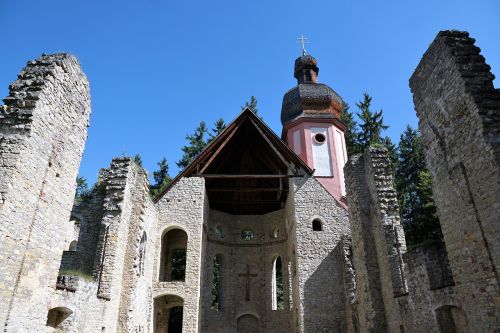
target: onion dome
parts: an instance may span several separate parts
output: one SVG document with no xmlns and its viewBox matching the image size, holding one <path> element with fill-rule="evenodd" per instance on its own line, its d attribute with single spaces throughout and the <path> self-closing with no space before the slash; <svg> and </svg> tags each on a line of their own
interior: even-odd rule
<svg viewBox="0 0 500 333">
<path fill-rule="evenodd" d="M 283 100 L 281 114 L 281 121 L 283 125 L 302 117 L 325 118 L 340 118 L 340 113 L 343 109 L 343 100 L 335 91 L 325 84 L 317 83 L 317 78 L 319 71 L 316 59 L 310 55 L 305 54 L 295 60 L 294 76 L 299 84 L 285 93 Z"/>
</svg>

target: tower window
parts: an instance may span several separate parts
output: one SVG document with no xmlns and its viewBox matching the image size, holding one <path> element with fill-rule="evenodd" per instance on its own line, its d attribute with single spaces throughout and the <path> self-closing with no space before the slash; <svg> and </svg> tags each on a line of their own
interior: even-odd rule
<svg viewBox="0 0 500 333">
<path fill-rule="evenodd" d="M 314 135 L 314 138 L 313 136 L 315 142 L 319 144 L 323 144 L 326 140 L 326 138 L 324 134 L 322 133 L 318 133 Z"/>
<path fill-rule="evenodd" d="M 322 228 L 322 224 L 320 220 L 318 219 L 314 219 L 312 223 L 313 232 L 314 231 L 320 231 L 324 230 Z"/>
</svg>

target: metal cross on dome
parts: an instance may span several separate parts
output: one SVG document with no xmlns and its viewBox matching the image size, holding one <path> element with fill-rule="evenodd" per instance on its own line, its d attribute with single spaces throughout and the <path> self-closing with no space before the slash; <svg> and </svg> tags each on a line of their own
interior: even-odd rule
<svg viewBox="0 0 500 333">
<path fill-rule="evenodd" d="M 307 52 L 305 48 L 305 44 L 309 44 L 308 38 L 304 37 L 304 35 L 300 35 L 302 36 L 296 39 L 299 41 L 300 41 L 302 48 L 302 54 L 303 56 L 307 54 Z"/>
</svg>

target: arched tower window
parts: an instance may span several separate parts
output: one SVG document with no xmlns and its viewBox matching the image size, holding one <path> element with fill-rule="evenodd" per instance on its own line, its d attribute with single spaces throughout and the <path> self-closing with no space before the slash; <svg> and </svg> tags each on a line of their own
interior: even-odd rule
<svg viewBox="0 0 500 333">
<path fill-rule="evenodd" d="M 70 243 L 69 248 L 68 250 L 71 251 L 76 251 L 77 249 L 77 242 L 78 241 L 74 240 Z"/>
<path fill-rule="evenodd" d="M 159 281 L 185 281 L 186 263 L 187 242 L 188 238 L 186 232 L 180 229 L 171 229 L 162 236 L 162 241 L 160 263 L 160 272 Z"/>
<path fill-rule="evenodd" d="M 147 237 L 146 232 L 143 232 L 143 234 L 140 241 L 138 255 L 138 269 L 137 273 L 139 276 L 143 276 L 144 274 L 145 261 L 146 253 Z"/>
<path fill-rule="evenodd" d="M 283 267 L 282 260 L 280 255 L 273 260 L 272 279 L 272 310 L 280 310 L 284 309 L 284 299 L 283 276 Z"/>
<path fill-rule="evenodd" d="M 323 230 L 322 223 L 319 219 L 314 219 L 312 223 L 313 232 L 314 231 L 321 231 Z"/>
<path fill-rule="evenodd" d="M 223 262 L 223 258 L 221 254 L 217 254 L 214 258 L 213 263 L 213 268 L 212 291 L 212 299 L 211 308 L 217 311 L 221 311 L 222 307 L 222 296 Z"/>
</svg>

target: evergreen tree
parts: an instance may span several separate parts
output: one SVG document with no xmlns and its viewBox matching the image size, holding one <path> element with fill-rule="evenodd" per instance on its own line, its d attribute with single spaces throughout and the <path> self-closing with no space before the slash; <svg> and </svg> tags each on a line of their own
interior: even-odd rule
<svg viewBox="0 0 500 333">
<path fill-rule="evenodd" d="M 359 132 L 358 131 L 358 125 L 354 118 L 353 113 L 349 111 L 349 105 L 344 102 L 344 111 L 340 114 L 340 118 L 346 127 L 345 137 L 346 145 L 348 156 L 350 156 L 361 152 L 361 148 L 358 141 Z"/>
<path fill-rule="evenodd" d="M 258 115 L 257 100 L 255 96 L 251 96 L 250 101 L 245 102 L 245 105 L 241 107 L 242 111 L 247 108 L 248 108 L 257 115 Z"/>
<path fill-rule="evenodd" d="M 361 126 L 361 130 L 358 137 L 359 142 L 363 150 L 368 147 L 374 144 L 380 143 L 381 135 L 380 137 L 382 131 L 388 128 L 383 122 L 382 110 L 373 113 L 370 109 L 372 97 L 365 93 L 364 95 L 363 101 L 356 103 L 356 106 L 362 111 L 357 114 L 361 121 L 360 128 Z"/>
<path fill-rule="evenodd" d="M 150 196 L 155 197 L 159 194 L 171 183 L 172 179 L 169 174 L 169 166 L 166 158 L 162 158 L 158 163 L 159 169 L 153 172 L 154 184 L 150 186 Z"/>
<path fill-rule="evenodd" d="M 399 154 L 395 177 L 395 181 L 406 238 L 408 244 L 416 244 L 428 239 L 442 239 L 441 232 L 432 193 L 432 184 L 429 171 L 426 168 L 422 140 L 419 132 L 407 125 L 406 130 L 402 133 L 399 144 L 398 150 Z"/>
<path fill-rule="evenodd" d="M 226 127 L 227 126 L 224 120 L 225 119 L 219 118 L 214 124 L 214 128 L 212 128 L 212 133 L 209 134 L 210 138 L 209 137 L 209 142 L 210 142 L 216 137 L 220 134 L 222 133 L 222 132 Z"/>
<path fill-rule="evenodd" d="M 88 186 L 87 181 L 84 177 L 78 176 L 77 175 L 76 183 L 76 187 L 75 198 L 81 198 L 89 194 L 90 191 Z"/>
<path fill-rule="evenodd" d="M 389 157 L 391 161 L 392 172 L 394 173 L 396 169 L 398 162 L 398 153 L 396 145 L 395 145 L 390 137 L 386 136 L 387 137 L 383 137 L 380 141 L 380 144 L 385 147 L 388 151 Z"/>
<path fill-rule="evenodd" d="M 199 125 L 196 129 L 194 133 L 186 136 L 186 140 L 188 141 L 188 145 L 187 145 L 182 148 L 183 154 L 182 158 L 176 163 L 178 167 L 182 169 L 186 167 L 190 162 L 194 160 L 199 153 L 204 149 L 207 144 L 205 137 L 208 131 L 205 121 L 201 121 Z"/>
<path fill-rule="evenodd" d="M 136 154 L 133 158 L 133 162 L 137 164 L 137 165 L 141 167 L 143 166 L 142 161 L 142 156 L 141 158 L 140 154 Z"/>
</svg>

